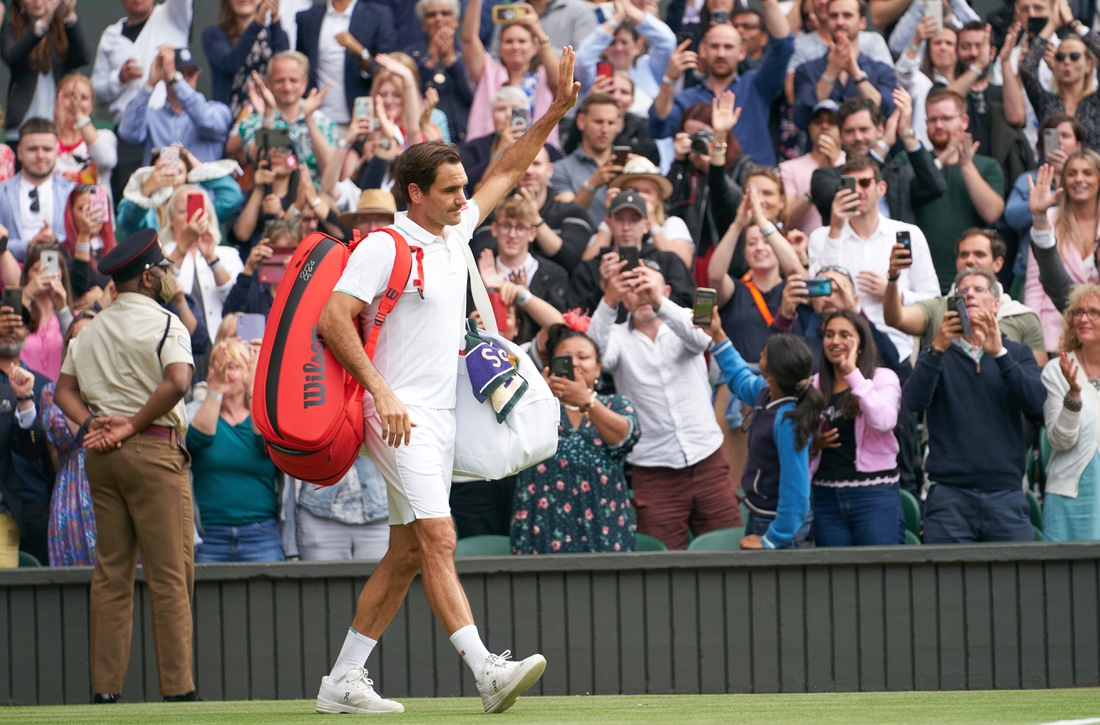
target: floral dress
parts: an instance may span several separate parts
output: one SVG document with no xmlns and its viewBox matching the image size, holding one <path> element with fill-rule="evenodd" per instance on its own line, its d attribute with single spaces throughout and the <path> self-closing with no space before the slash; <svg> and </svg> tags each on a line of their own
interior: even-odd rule
<svg viewBox="0 0 1100 725">
<path fill-rule="evenodd" d="M 598 396 L 598 402 L 630 420 L 630 430 L 624 441 L 614 446 L 602 440 L 598 431 L 589 419 L 583 418 L 578 429 L 573 427 L 563 407 L 558 428 L 559 443 L 555 456 L 520 473 L 515 495 L 511 525 L 511 544 L 513 553 L 522 554 L 633 551 L 635 538 L 629 510 L 629 492 L 624 478 L 623 461 L 641 436 L 636 409 L 622 395 Z"/>
<path fill-rule="evenodd" d="M 97 535 L 94 510 L 84 466 L 85 454 L 82 434 L 73 434 L 64 413 L 54 402 L 55 383 L 51 383 L 44 387 L 41 396 L 43 426 L 48 440 L 57 450 L 61 465 L 52 494 L 48 527 L 49 566 L 94 566 L 96 562 L 95 548 Z"/>
</svg>

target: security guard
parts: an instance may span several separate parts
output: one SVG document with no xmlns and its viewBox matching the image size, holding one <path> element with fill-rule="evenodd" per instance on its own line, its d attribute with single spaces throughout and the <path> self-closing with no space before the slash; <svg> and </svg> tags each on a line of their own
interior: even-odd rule
<svg viewBox="0 0 1100 725">
<path fill-rule="evenodd" d="M 193 515 L 189 475 L 189 458 L 182 445 L 186 422 L 183 399 L 194 373 L 189 334 L 180 319 L 160 306 L 174 297 L 175 280 L 153 229 L 132 234 L 102 258 L 98 268 L 113 278 L 119 296 L 71 342 L 56 388 L 55 401 L 70 420 L 80 422 L 87 450 L 85 464 L 97 521 L 97 562 L 91 586 L 91 677 L 95 703 L 119 702 L 130 653 L 134 576 L 139 549 L 152 602 L 154 638 L 161 692 L 166 701 L 196 700 L 192 674 Z"/>
</svg>

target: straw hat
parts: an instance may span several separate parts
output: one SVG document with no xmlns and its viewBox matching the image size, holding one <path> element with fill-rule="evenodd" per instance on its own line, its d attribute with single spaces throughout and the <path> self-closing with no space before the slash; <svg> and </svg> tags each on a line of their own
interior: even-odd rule
<svg viewBox="0 0 1100 725">
<path fill-rule="evenodd" d="M 623 173 L 616 177 L 608 184 L 608 188 L 628 188 L 635 179 L 648 179 L 657 184 L 660 190 L 662 200 L 667 200 L 672 194 L 673 188 L 671 183 L 648 158 L 637 156 L 628 161 L 624 167 Z"/>
<path fill-rule="evenodd" d="M 339 218 L 341 223 L 348 227 L 353 226 L 358 216 L 365 214 L 387 214 L 393 216 L 397 211 L 395 200 L 391 193 L 377 189 L 367 189 L 362 191 L 357 206 L 354 211 L 341 214 Z"/>
</svg>

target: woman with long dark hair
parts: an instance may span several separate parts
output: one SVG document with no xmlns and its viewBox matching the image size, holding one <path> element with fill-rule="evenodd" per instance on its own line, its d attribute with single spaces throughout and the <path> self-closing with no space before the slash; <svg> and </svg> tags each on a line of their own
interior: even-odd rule
<svg viewBox="0 0 1100 725">
<path fill-rule="evenodd" d="M 64 338 L 73 320 L 73 316 L 69 308 L 69 302 L 72 298 L 67 259 L 57 243 L 30 246 L 25 258 L 21 277 L 23 309 L 30 310 L 27 339 L 20 358 L 27 366 L 54 381 L 58 378 L 61 369 Z M 44 251 L 58 252 L 58 271 L 52 274 L 44 274 L 41 256 Z"/>
<path fill-rule="evenodd" d="M 799 548 L 807 537 L 813 517 L 810 506 L 810 442 L 820 423 L 820 415 L 825 406 L 821 393 L 812 385 L 813 356 L 806 344 L 791 334 L 777 334 L 768 339 L 760 358 L 760 374 L 755 374 L 726 336 L 718 315 L 713 315 L 710 326 L 704 329 L 714 342 L 709 351 L 724 373 L 732 392 L 754 409 L 746 422 L 750 450 L 742 476 L 743 500 L 750 511 L 740 548 L 747 549 Z"/>
<path fill-rule="evenodd" d="M 900 381 L 893 371 L 882 365 L 867 321 L 858 313 L 842 309 L 825 318 L 823 347 L 815 384 L 827 401 L 821 432 L 815 436 L 811 463 L 815 542 L 819 546 L 884 545 L 903 544 L 904 522 L 899 493 L 898 443 L 893 431 L 897 424 L 901 395 Z"/>
<path fill-rule="evenodd" d="M 53 118 L 57 90 L 63 77 L 93 60 L 76 14 L 76 0 L 16 0 L 0 39 L 0 55 L 11 71 L 6 107 L 5 132 L 8 137 L 15 137 L 22 122 L 31 117 Z"/>
</svg>

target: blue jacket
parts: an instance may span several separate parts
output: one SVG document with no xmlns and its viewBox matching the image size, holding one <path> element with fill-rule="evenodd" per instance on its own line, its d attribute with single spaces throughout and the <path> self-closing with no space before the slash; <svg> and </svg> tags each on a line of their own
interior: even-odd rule
<svg viewBox="0 0 1100 725">
<path fill-rule="evenodd" d="M 743 153 L 751 155 L 758 164 L 769 166 L 777 164 L 768 124 L 772 103 L 782 89 L 788 62 L 794 51 L 794 36 L 789 34 L 786 38 L 770 39 L 762 65 L 758 69 L 734 77 L 727 89 L 736 95 L 736 107 L 742 109 L 741 118 L 733 131 Z M 667 119 L 657 116 L 655 105 L 650 108 L 648 129 L 650 137 L 656 140 L 674 136 L 679 128 L 683 112 L 697 103 L 710 104 L 716 96 L 704 82 L 683 91 L 675 96 L 672 109 Z"/>
<path fill-rule="evenodd" d="M 352 12 L 348 31 L 370 52 L 372 56 L 397 50 L 396 37 L 392 12 L 389 7 L 369 0 L 358 0 Z M 297 49 L 308 57 L 310 65 L 309 90 L 318 87 L 317 74 L 321 26 L 327 9 L 327 3 L 322 3 L 297 14 Z M 345 51 L 344 90 L 349 111 L 353 110 L 355 97 L 370 95 L 370 76 L 362 71 L 361 58 Z M 336 42 L 330 37 L 323 42 Z M 340 88 L 333 88 L 331 92 L 340 92 Z"/>
<path fill-rule="evenodd" d="M 811 119 L 812 109 L 817 102 L 816 84 L 828 66 L 828 55 L 799 65 L 795 72 L 794 83 L 795 100 L 794 121 L 799 128 L 806 129 Z M 895 69 L 860 52 L 858 63 L 861 70 L 866 73 L 870 82 L 881 95 L 881 109 L 884 116 L 888 117 L 895 109 L 892 93 L 896 86 Z M 839 82 L 835 84 L 829 97 L 839 104 L 847 99 L 861 96 L 858 87 L 849 76 L 846 84 L 842 86 Z"/>
<path fill-rule="evenodd" d="M 30 199 L 20 197 L 20 189 L 21 173 L 16 175 L 0 183 L 0 222 L 9 232 L 9 249 L 19 262 L 23 262 L 29 243 L 40 230 L 36 229 L 22 230 L 21 204 L 30 204 Z M 60 243 L 64 243 L 66 235 L 64 221 L 65 206 L 69 196 L 76 184 L 55 171 L 53 178 L 53 219 L 49 220 L 51 229 Z"/>
<path fill-rule="evenodd" d="M 794 425 L 785 414 L 794 408 L 794 401 L 770 401 L 769 386 L 762 376 L 754 374 L 727 338 L 721 344 L 710 347 L 710 353 L 722 370 L 731 390 L 747 405 L 756 407 L 750 427 L 750 440 L 754 439 L 754 430 L 770 422 L 770 431 L 755 430 L 758 446 L 751 446 L 744 470 L 742 485 L 746 492 L 746 502 L 768 516 L 774 511 L 774 518 L 762 539 L 763 545 L 770 549 L 787 547 L 805 521 L 810 509 L 809 442 L 798 450 Z M 761 463 L 778 460 L 778 471 L 753 464 L 754 460 Z"/>
<path fill-rule="evenodd" d="M 42 429 L 40 395 L 44 384 L 39 381 L 40 376 L 36 374 L 35 387 L 36 406 L 39 412 L 31 428 L 24 430 L 17 423 L 14 412 L 17 405 L 16 396 L 8 381 L 7 373 L 0 372 L 0 511 L 7 508 L 22 532 L 23 485 L 16 460 L 17 455 L 24 461 L 39 461 L 48 454 L 45 435 Z"/>
<path fill-rule="evenodd" d="M 978 362 L 953 343 L 943 355 L 931 355 L 927 349 L 921 352 L 912 374 L 903 387 L 903 400 L 912 411 L 926 410 L 926 427 L 929 432 L 929 453 L 925 465 L 929 478 L 936 483 L 985 490 L 1019 490 L 1025 470 L 1026 447 L 1023 429 L 1023 414 L 1041 416 L 1047 395 L 1035 357 L 1027 346 L 1009 340 L 1002 335 L 1003 344 L 1008 353 L 998 358 L 984 353 Z"/>
<path fill-rule="evenodd" d="M 240 313 L 247 313 L 269 315 L 274 299 L 267 285 L 259 282 L 257 272 L 251 275 L 241 272 L 226 298 L 223 307 L 223 314 Z"/>
</svg>

